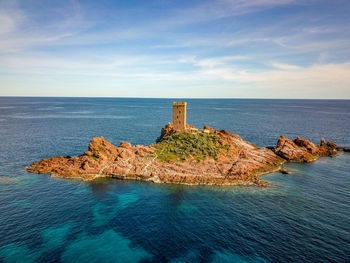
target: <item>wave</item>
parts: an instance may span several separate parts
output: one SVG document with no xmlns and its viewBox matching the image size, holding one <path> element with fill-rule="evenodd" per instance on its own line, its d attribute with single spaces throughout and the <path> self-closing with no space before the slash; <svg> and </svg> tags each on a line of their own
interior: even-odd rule
<svg viewBox="0 0 350 263">
<path fill-rule="evenodd" d="M 62 114 L 91 114 L 95 112 L 91 111 L 69 111 L 71 112 L 67 111 L 69 112 L 62 112 Z"/>
<path fill-rule="evenodd" d="M 0 106 L 0 109 L 12 109 L 16 107 L 13 106 Z"/>
<path fill-rule="evenodd" d="M 59 114 L 61 115 L 13 115 L 8 117 L 19 119 L 55 119 L 53 118 L 62 119 L 129 119 L 134 117 L 132 116 L 124 116 L 104 115 L 65 115 Z"/>
<path fill-rule="evenodd" d="M 238 109 L 234 107 L 230 108 L 232 107 L 226 107 L 220 108 L 218 107 L 215 107 L 211 109 L 218 110 L 236 110 Z"/>
<path fill-rule="evenodd" d="M 308 106 L 292 105 L 287 105 L 275 104 L 277 105 L 272 104 L 270 105 L 276 107 L 291 108 L 296 108 L 309 109 L 313 109 L 316 107 Z"/>
<path fill-rule="evenodd" d="M 51 106 L 52 107 L 45 107 L 36 109 L 39 110 L 44 111 L 47 110 L 53 110 L 60 109 L 64 108 L 59 106 L 55 107 Z"/>
</svg>

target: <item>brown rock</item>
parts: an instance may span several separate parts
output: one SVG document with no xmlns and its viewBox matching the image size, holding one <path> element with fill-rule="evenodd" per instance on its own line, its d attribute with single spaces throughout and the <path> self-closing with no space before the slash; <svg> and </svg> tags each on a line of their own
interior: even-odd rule
<svg viewBox="0 0 350 263">
<path fill-rule="evenodd" d="M 126 142 L 122 141 L 119 146 L 119 147 L 124 148 L 131 148 L 132 147 L 131 143 Z"/>
<path fill-rule="evenodd" d="M 284 167 L 281 167 L 279 171 L 280 173 L 285 174 L 292 174 L 292 171 Z"/>
<path fill-rule="evenodd" d="M 204 126 L 205 127 L 202 129 L 207 130 L 211 133 L 214 133 L 215 131 L 212 127 L 208 126 Z"/>
<path fill-rule="evenodd" d="M 337 149 L 337 145 L 333 142 L 327 142 L 327 148 L 333 150 Z"/>
<path fill-rule="evenodd" d="M 157 142 L 160 142 L 164 137 L 169 136 L 175 133 L 176 131 L 173 126 L 172 123 L 169 123 L 161 129 L 161 135 L 157 138 Z"/>
<path fill-rule="evenodd" d="M 321 144 L 322 145 L 318 146 L 307 140 L 303 139 L 299 137 L 293 141 L 287 138 L 282 135 L 278 141 L 275 149 L 275 153 L 285 159 L 289 161 L 300 162 L 311 162 L 316 160 L 322 156 L 333 156 L 337 155 L 336 148 L 338 147 L 333 143 L 325 143 L 324 139 L 321 140 Z"/>
<path fill-rule="evenodd" d="M 350 152 L 350 148 L 345 147 L 343 148 L 342 148 L 344 152 Z"/>
<path fill-rule="evenodd" d="M 119 155 L 119 157 L 123 158 L 127 158 L 133 156 L 133 152 L 130 150 L 123 150 Z"/>
<path fill-rule="evenodd" d="M 318 152 L 319 150 L 317 146 L 311 142 L 307 140 L 303 139 L 299 137 L 296 137 L 298 138 L 294 140 L 294 143 L 298 146 L 306 148 L 308 152 L 311 152 L 309 153 L 314 154 Z"/>
</svg>

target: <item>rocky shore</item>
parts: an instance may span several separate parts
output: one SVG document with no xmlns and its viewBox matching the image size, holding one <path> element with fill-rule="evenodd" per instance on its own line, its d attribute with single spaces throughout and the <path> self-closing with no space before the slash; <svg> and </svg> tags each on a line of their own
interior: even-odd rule
<svg viewBox="0 0 350 263">
<path fill-rule="evenodd" d="M 210 127 L 206 126 L 201 130 L 196 129 L 195 133 L 175 131 L 170 123 L 163 128 L 162 132 L 156 143 L 148 146 L 138 145 L 133 146 L 129 143 L 123 142 L 117 147 L 101 137 L 96 137 L 92 139 L 86 152 L 78 157 L 62 156 L 45 159 L 39 162 L 35 162 L 25 169 L 31 173 L 48 173 L 55 177 L 70 178 L 75 178 L 87 181 L 105 177 L 147 181 L 155 183 L 169 183 L 193 185 L 251 185 L 266 186 L 269 184 L 261 179 L 259 175 L 280 171 L 284 173 L 290 173 L 282 165 L 286 162 L 312 162 L 323 156 L 336 156 L 338 151 L 344 149 L 331 142 L 327 142 L 322 138 L 320 145 L 316 145 L 307 140 L 298 137 L 294 141 L 282 136 L 278 140 L 276 147 L 260 148 L 253 144 L 242 139 L 239 135 L 230 133 L 224 130 L 215 130 Z"/>
</svg>

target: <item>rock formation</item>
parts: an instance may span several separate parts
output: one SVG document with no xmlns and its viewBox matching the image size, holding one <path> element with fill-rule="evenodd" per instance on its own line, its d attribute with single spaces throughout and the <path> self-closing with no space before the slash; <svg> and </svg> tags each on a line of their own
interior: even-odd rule
<svg viewBox="0 0 350 263">
<path fill-rule="evenodd" d="M 178 132 L 169 124 L 162 129 L 161 136 L 157 139 L 157 143 L 147 146 L 137 145 L 133 147 L 130 143 L 122 142 L 116 147 L 102 137 L 91 139 L 88 150 L 83 155 L 75 157 L 55 157 L 32 163 L 30 167 L 26 168 L 29 172 L 38 173 L 48 173 L 53 176 L 67 178 L 77 178 L 87 181 L 103 177 L 112 177 L 122 179 L 142 180 L 157 183 L 170 183 L 194 185 L 254 185 L 265 186 L 269 184 L 260 179 L 260 175 L 283 169 L 281 165 L 287 161 L 302 162 L 314 161 L 321 156 L 337 156 L 337 147 L 334 143 L 326 142 L 322 139 L 320 147 L 299 137 L 293 141 L 281 136 L 275 149 L 262 148 L 243 140 L 239 135 L 230 133 L 224 130 L 216 130 L 207 126 L 200 130 L 188 125 L 190 132 Z"/>
<path fill-rule="evenodd" d="M 277 142 L 277 146 L 274 151 L 278 155 L 283 158 L 289 161 L 298 162 L 311 162 L 316 160 L 320 157 L 325 156 L 330 156 L 330 157 L 338 155 L 337 148 L 336 144 L 330 142 L 326 143 L 325 139 L 323 137 L 319 146 L 314 144 L 307 140 L 303 139 L 299 137 L 293 141 L 283 136 L 281 136 Z"/>
</svg>

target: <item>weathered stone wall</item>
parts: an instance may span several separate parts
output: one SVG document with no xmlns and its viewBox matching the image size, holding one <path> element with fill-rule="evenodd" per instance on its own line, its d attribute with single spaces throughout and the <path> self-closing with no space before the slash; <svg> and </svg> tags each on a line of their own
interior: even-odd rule
<svg viewBox="0 0 350 263">
<path fill-rule="evenodd" d="M 187 102 L 173 102 L 173 125 L 175 130 L 177 130 L 182 131 L 186 129 L 186 114 Z"/>
</svg>

